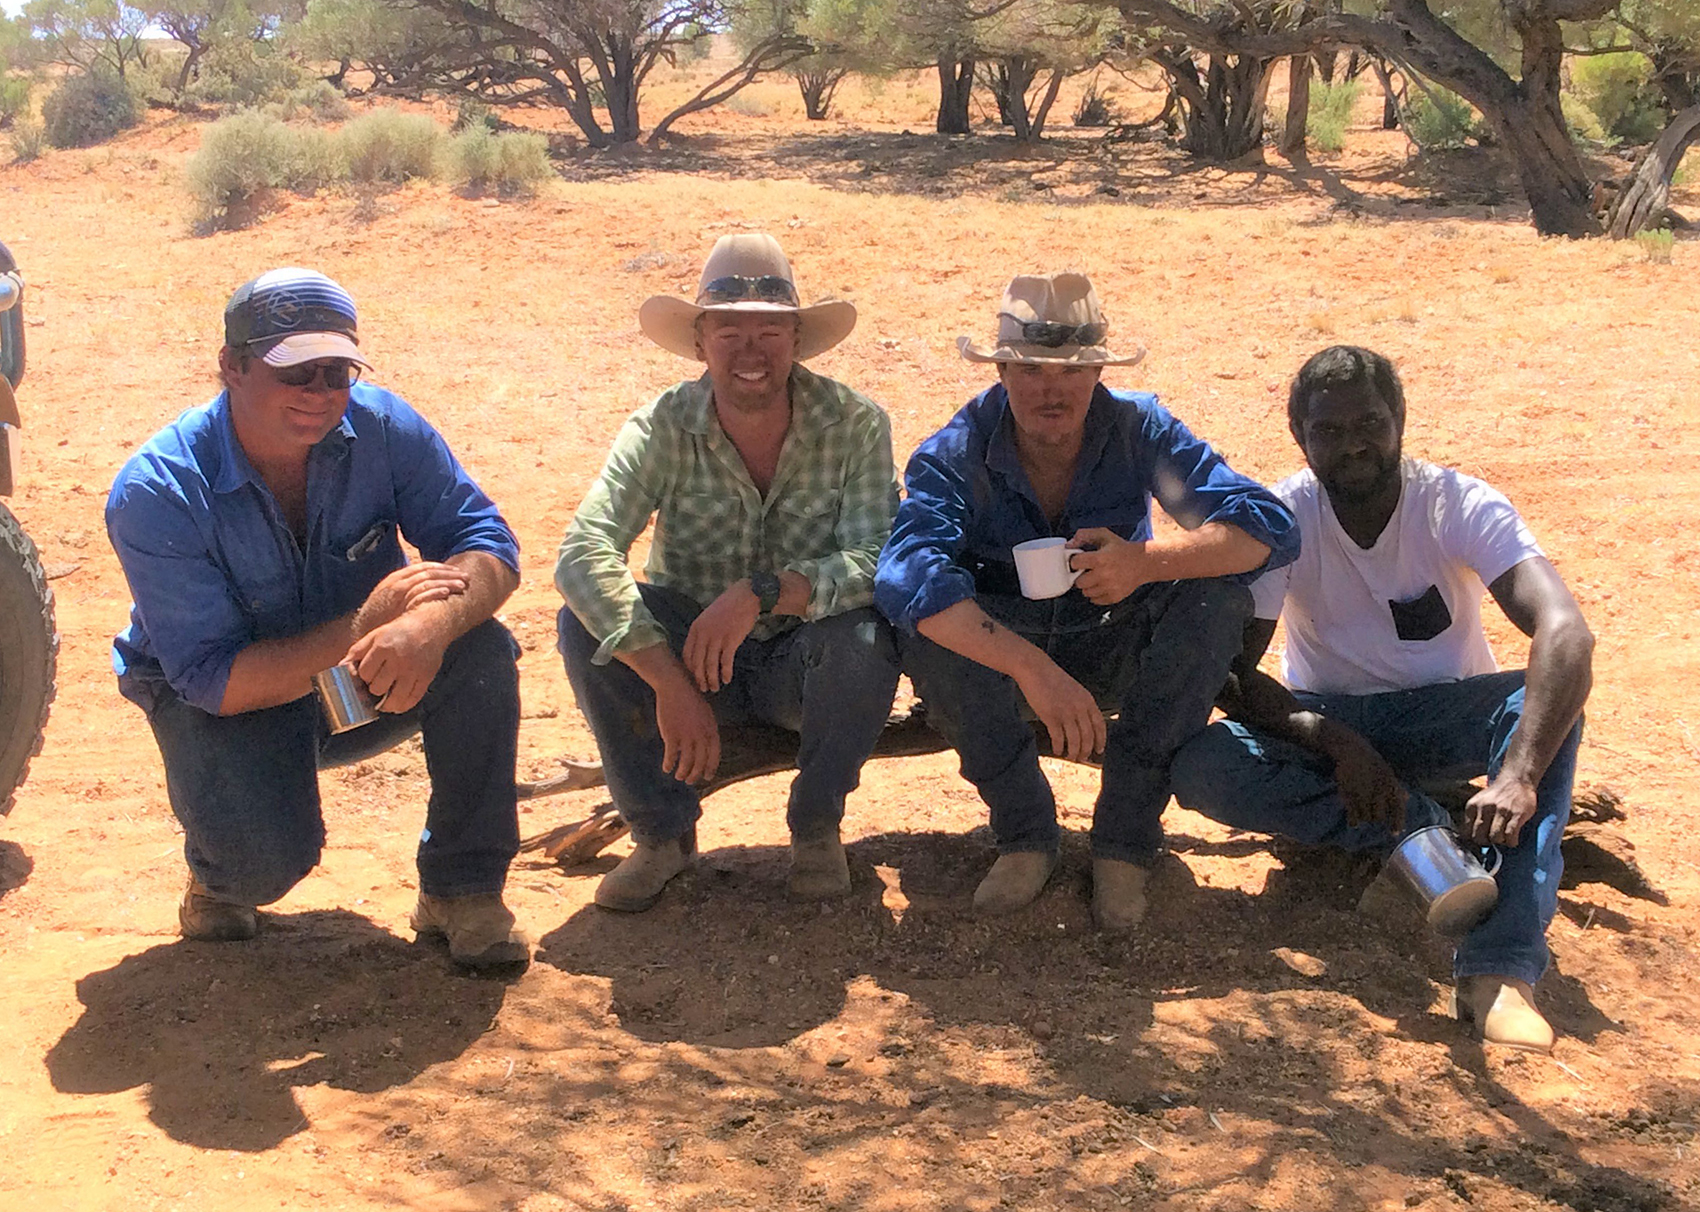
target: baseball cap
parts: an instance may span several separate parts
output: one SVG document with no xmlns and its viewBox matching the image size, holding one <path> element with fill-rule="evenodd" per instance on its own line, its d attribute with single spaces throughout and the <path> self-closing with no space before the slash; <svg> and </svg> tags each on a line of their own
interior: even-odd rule
<svg viewBox="0 0 1700 1212">
<path fill-rule="evenodd" d="M 271 270 L 237 288 L 227 304 L 224 317 L 226 346 L 258 354 L 267 364 L 281 368 L 319 359 L 345 359 L 370 368 L 357 346 L 357 311 L 349 293 L 326 275 L 311 270 L 290 267 Z"/>
</svg>

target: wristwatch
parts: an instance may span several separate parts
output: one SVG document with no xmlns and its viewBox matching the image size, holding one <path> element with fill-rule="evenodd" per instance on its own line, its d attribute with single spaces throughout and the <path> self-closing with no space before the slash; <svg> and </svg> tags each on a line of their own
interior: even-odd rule
<svg viewBox="0 0 1700 1212">
<path fill-rule="evenodd" d="M 750 575 L 749 580 L 752 588 L 758 599 L 760 614 L 765 615 L 771 614 L 777 606 L 781 590 L 781 585 L 778 575 L 770 571 L 757 571 Z"/>
</svg>

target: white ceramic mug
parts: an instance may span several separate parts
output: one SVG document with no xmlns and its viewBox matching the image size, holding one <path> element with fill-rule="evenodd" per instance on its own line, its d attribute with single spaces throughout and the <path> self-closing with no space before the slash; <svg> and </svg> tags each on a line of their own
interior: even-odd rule
<svg viewBox="0 0 1700 1212">
<path fill-rule="evenodd" d="M 1014 546 L 1013 553 L 1023 596 L 1033 600 L 1059 597 L 1070 589 L 1081 572 L 1071 567 L 1071 557 L 1078 549 L 1067 548 L 1065 539 L 1058 536 L 1027 541 Z"/>
</svg>

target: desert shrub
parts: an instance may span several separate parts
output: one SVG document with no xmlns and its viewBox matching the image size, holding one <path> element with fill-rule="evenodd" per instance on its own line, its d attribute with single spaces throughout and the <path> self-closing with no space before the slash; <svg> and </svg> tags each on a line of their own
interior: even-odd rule
<svg viewBox="0 0 1700 1212">
<path fill-rule="evenodd" d="M 726 101 L 722 103 L 723 107 L 733 113 L 743 116 L 760 118 L 769 116 L 770 112 L 769 108 L 753 97 L 741 93 L 733 96 Z"/>
<path fill-rule="evenodd" d="M 430 117 L 422 114 L 409 114 L 392 108 L 374 110 L 347 123 L 341 131 L 341 141 L 353 179 L 362 182 L 399 182 L 411 178 L 432 176 L 443 137 L 442 131 Z"/>
<path fill-rule="evenodd" d="M 1638 231 L 1635 238 L 1645 260 L 1655 264 L 1670 264 L 1675 240 L 1673 232 L 1669 228 Z"/>
<path fill-rule="evenodd" d="M 347 178 L 348 170 L 338 138 L 330 132 L 315 128 L 292 128 L 271 115 L 256 111 L 244 111 L 217 121 L 205 129 L 201 146 L 185 164 L 185 181 L 194 201 L 196 225 L 215 228 L 237 222 L 246 208 L 266 190 L 280 188 L 313 189 Z"/>
<path fill-rule="evenodd" d="M 46 141 L 44 129 L 40 122 L 31 117 L 19 117 L 13 124 L 10 131 L 10 141 L 15 162 L 24 163 L 37 159 L 44 149 Z"/>
<path fill-rule="evenodd" d="M 547 140 L 540 134 L 516 132 L 494 134 L 481 124 L 469 128 L 449 141 L 445 156 L 448 178 L 457 188 L 512 196 L 533 194 L 538 183 L 554 174 L 548 158 Z"/>
<path fill-rule="evenodd" d="M 498 128 L 499 119 L 489 104 L 477 98 L 467 97 L 459 100 L 455 119 L 451 126 L 451 131 L 458 133 L 476 127 L 481 127 L 492 132 Z"/>
<path fill-rule="evenodd" d="M 1577 57 L 1570 63 L 1570 94 L 1596 117 L 1604 135 L 1635 142 L 1646 142 L 1656 137 L 1663 125 L 1664 116 L 1657 90 L 1653 85 L 1650 65 L 1643 55 L 1631 52 L 1615 54 Z"/>
<path fill-rule="evenodd" d="M 1560 98 L 1563 114 L 1568 127 L 1575 138 L 1599 144 L 1618 141 L 1609 135 L 1600 118 L 1579 98 L 1569 93 L 1563 93 Z"/>
<path fill-rule="evenodd" d="M 1100 88 L 1098 79 L 1095 75 L 1083 92 L 1072 116 L 1072 124 L 1076 127 L 1107 127 L 1117 120 L 1118 114 L 1115 105 Z"/>
<path fill-rule="evenodd" d="M 319 121 L 341 121 L 349 116 L 350 110 L 346 97 L 339 89 L 324 79 L 315 79 L 289 91 L 277 102 L 284 111 L 286 119 L 304 116 Z"/>
<path fill-rule="evenodd" d="M 43 98 L 42 119 L 47 142 L 57 148 L 87 147 L 105 140 L 138 123 L 136 98 L 122 79 L 107 72 L 70 75 Z"/>
<path fill-rule="evenodd" d="M 185 100 L 192 104 L 233 108 L 254 108 L 283 101 L 304 84 L 302 69 L 283 55 L 272 51 L 261 43 L 231 42 L 214 46 L 198 65 L 198 75 L 185 91 Z"/>
<path fill-rule="evenodd" d="M 10 128 L 19 115 L 27 113 L 31 91 L 31 81 L 23 77 L 14 77 L 0 74 L 0 128 Z"/>
<path fill-rule="evenodd" d="M 1472 108 L 1466 100 L 1444 89 L 1434 88 L 1432 98 L 1427 91 L 1414 90 L 1403 118 L 1405 128 L 1410 137 L 1422 148 L 1446 148 L 1463 146 L 1472 133 L 1474 117 Z"/>
<path fill-rule="evenodd" d="M 1317 80 L 1312 86 L 1308 114 L 1308 135 L 1319 151 L 1337 152 L 1343 149 L 1345 132 L 1350 124 L 1355 104 L 1362 90 L 1362 85 L 1357 81 L 1346 81 L 1336 84 Z"/>
</svg>

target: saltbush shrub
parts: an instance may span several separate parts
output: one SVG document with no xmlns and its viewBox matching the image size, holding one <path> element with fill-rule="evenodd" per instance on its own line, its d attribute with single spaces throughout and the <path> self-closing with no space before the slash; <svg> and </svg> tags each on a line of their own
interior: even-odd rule
<svg viewBox="0 0 1700 1212">
<path fill-rule="evenodd" d="M 135 97 L 122 79 L 107 72 L 70 75 L 43 99 L 42 119 L 47 142 L 57 148 L 87 147 L 99 143 L 136 124 L 139 118 Z"/>
<path fill-rule="evenodd" d="M 412 178 L 433 176 L 444 133 L 429 116 L 387 108 L 374 110 L 347 123 L 340 132 L 352 179 L 362 182 L 399 182 Z"/>
<path fill-rule="evenodd" d="M 513 132 L 494 134 L 482 124 L 468 128 L 449 142 L 445 155 L 446 174 L 451 184 L 465 191 L 491 193 L 507 196 L 528 195 L 534 192 L 538 184 L 553 175 L 546 138 L 540 134 Z"/>
<path fill-rule="evenodd" d="M 282 188 L 307 191 L 346 180 L 350 170 L 338 135 L 316 127 L 292 128 L 266 112 L 248 110 L 223 118 L 207 127 L 200 147 L 185 164 L 185 180 L 195 204 L 194 222 L 203 229 L 238 225 L 249 217 L 249 209 L 266 190 Z"/>
<path fill-rule="evenodd" d="M 1345 133 L 1352 119 L 1354 106 L 1363 89 L 1359 81 L 1345 81 L 1338 83 L 1318 81 L 1312 83 L 1309 102 L 1308 121 L 1308 136 L 1319 151 L 1338 152 L 1343 149 Z"/>
<path fill-rule="evenodd" d="M 1413 89 L 1403 117 L 1404 126 L 1410 137 L 1421 147 L 1430 149 L 1462 147 L 1471 135 L 1474 122 L 1473 110 L 1467 101 L 1449 91 L 1435 87 L 1432 98 L 1426 90 Z"/>
<path fill-rule="evenodd" d="M 38 159 L 45 147 L 45 133 L 41 123 L 32 117 L 22 116 L 15 120 L 9 132 L 10 141 L 15 162 L 25 163 Z"/>
</svg>

